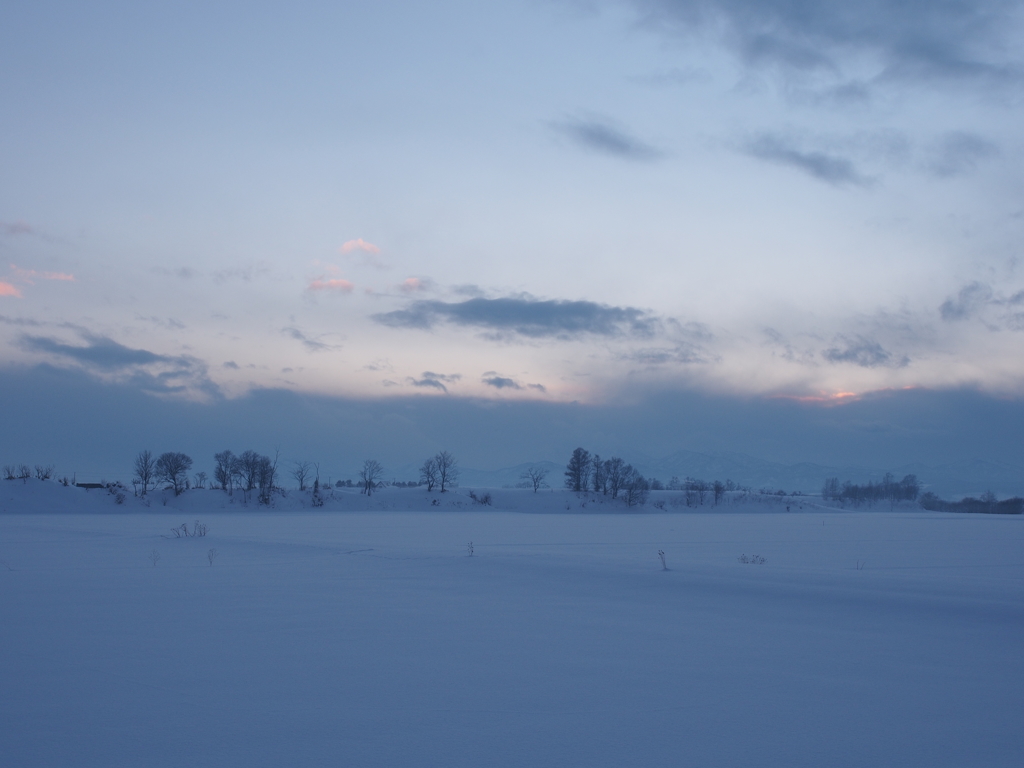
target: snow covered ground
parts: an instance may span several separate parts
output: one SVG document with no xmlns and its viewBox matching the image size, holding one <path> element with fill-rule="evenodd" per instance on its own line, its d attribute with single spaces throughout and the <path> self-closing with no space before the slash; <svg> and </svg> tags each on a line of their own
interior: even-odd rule
<svg viewBox="0 0 1024 768">
<path fill-rule="evenodd" d="M 110 494 L 35 482 L 0 483 L 0 762 L 5 766 L 475 766 L 1024 766 L 1024 518 L 898 510 L 836 511 L 805 503 L 737 504 L 696 512 L 661 496 L 638 512 L 560 492 L 492 491 L 494 506 L 477 505 L 462 490 L 443 495 L 394 488 L 371 498 L 344 492 L 316 511 L 295 491 L 270 511 L 209 490 L 116 505 Z M 174 539 L 170 528 L 199 519 L 210 528 L 206 537 Z M 757 553 L 765 563 L 738 562 Z"/>
</svg>

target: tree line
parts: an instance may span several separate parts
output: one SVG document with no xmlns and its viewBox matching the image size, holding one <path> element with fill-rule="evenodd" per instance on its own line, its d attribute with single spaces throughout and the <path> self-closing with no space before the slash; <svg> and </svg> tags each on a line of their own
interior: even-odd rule
<svg viewBox="0 0 1024 768">
<path fill-rule="evenodd" d="M 269 504 L 275 491 L 279 489 L 279 453 L 275 451 L 274 459 L 249 449 L 236 455 L 230 449 L 214 454 L 215 465 L 211 487 L 230 493 L 240 491 L 248 501 L 248 494 L 255 492 L 261 504 Z M 190 488 L 206 488 L 207 478 L 205 471 L 189 476 L 193 463 L 192 457 L 180 452 L 166 452 L 157 457 L 150 450 L 142 450 L 136 455 L 133 466 L 133 484 L 136 494 L 144 496 L 161 484 L 177 496 Z M 449 451 L 441 451 L 421 465 L 419 482 L 397 482 L 393 484 L 404 487 L 426 486 L 428 491 L 446 492 L 456 484 L 460 473 L 457 460 Z M 298 482 L 300 492 L 312 487 L 314 506 L 323 505 L 318 463 L 300 460 L 294 464 L 291 475 Z M 358 486 L 363 494 L 370 495 L 378 489 L 390 485 L 383 478 L 385 469 L 376 459 L 366 459 L 358 471 Z M 339 481 L 337 487 L 356 487 L 351 481 Z M 13 478 L 22 476 L 12 468 L 9 473 Z M 307 485 L 312 477 L 312 486 Z"/>
<path fill-rule="evenodd" d="M 573 452 L 566 466 L 564 484 L 566 488 L 577 493 L 591 491 L 617 499 L 621 493 L 628 506 L 646 503 L 652 484 L 635 468 L 620 458 L 614 457 L 604 460 L 597 453 L 593 454 L 579 446 Z"/>
<path fill-rule="evenodd" d="M 876 483 L 870 481 L 862 486 L 848 481 L 841 484 L 836 477 L 826 479 L 822 489 L 822 499 L 849 502 L 854 504 L 870 501 L 889 501 L 892 505 L 899 501 L 916 501 L 920 492 L 920 483 L 915 475 L 908 474 L 898 482 L 891 473 L 886 473 L 881 481 Z"/>
</svg>

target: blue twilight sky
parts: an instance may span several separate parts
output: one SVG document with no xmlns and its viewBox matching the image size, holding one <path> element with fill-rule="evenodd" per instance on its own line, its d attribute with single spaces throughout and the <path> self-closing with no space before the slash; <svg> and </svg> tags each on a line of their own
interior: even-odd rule
<svg viewBox="0 0 1024 768">
<path fill-rule="evenodd" d="M 521 445 L 522 460 L 556 458 L 575 434 L 547 435 L 552 413 L 632 408 L 647 434 L 659 431 L 658 411 L 736 402 L 759 435 L 787 399 L 797 424 L 918 390 L 942 394 L 950 402 L 926 436 L 899 443 L 906 462 L 934 453 L 937 440 L 950 456 L 989 455 L 994 445 L 944 432 L 938 424 L 962 403 L 984 400 L 994 430 L 1005 429 L 1024 397 L 1024 3 L 1019 0 L 866 0 L 525 0 L 500 4 L 460 2 L 120 3 L 8 3 L 0 30 L 0 372 L 6 391 L 32 392 L 25 377 L 142 396 L 163 407 L 197 408 L 196 429 L 270 389 L 320 405 L 334 401 L 439 413 L 460 403 L 517 405 L 538 437 Z M 712 445 L 663 426 L 656 445 L 756 452 L 813 461 L 821 446 L 794 433 L 785 444 L 765 445 L 738 428 Z M 605 452 L 646 438 L 609 430 Z M 997 453 L 1023 465 L 1022 451 L 1007 439 Z M 462 444 L 456 430 L 428 441 Z"/>
</svg>

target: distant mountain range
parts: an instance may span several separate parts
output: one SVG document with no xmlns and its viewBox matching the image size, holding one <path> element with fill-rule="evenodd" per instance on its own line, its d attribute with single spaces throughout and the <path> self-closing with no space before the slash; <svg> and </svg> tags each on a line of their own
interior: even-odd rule
<svg viewBox="0 0 1024 768">
<path fill-rule="evenodd" d="M 858 466 L 836 467 L 811 463 L 785 464 L 768 461 L 740 453 L 728 452 L 709 454 L 690 451 L 679 451 L 665 458 L 633 457 L 632 462 L 647 478 L 656 478 L 667 484 L 673 476 L 683 480 L 686 476 L 710 480 L 732 480 L 740 485 L 754 488 L 818 493 L 827 478 L 833 477 L 858 483 L 880 480 L 887 470 L 899 479 L 908 474 L 916 474 L 924 489 L 944 497 L 957 498 L 969 495 L 977 496 L 990 489 L 1000 497 L 1024 495 L 1024 469 L 1004 462 L 977 459 L 936 466 L 917 464 L 878 468 Z M 515 486 L 526 469 L 536 465 L 548 470 L 547 482 L 553 487 L 562 487 L 564 465 L 549 461 L 540 461 L 489 471 L 465 467 L 461 469 L 460 486 L 499 487 Z M 416 470 L 409 466 L 407 473 L 410 480 L 416 476 Z"/>
</svg>

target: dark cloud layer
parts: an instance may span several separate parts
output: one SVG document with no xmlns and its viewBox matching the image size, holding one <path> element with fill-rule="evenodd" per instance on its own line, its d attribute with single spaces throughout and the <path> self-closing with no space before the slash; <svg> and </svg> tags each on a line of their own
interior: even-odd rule
<svg viewBox="0 0 1024 768">
<path fill-rule="evenodd" d="M 552 460 L 563 464 L 576 446 L 641 463 L 681 451 L 737 452 L 788 464 L 800 462 L 893 469 L 915 461 L 930 464 L 981 459 L 1024 467 L 1024 402 L 966 391 L 905 390 L 879 393 L 841 406 L 825 407 L 781 399 L 715 396 L 684 392 L 653 394 L 624 403 L 599 406 L 515 400 L 499 401 L 444 397 L 411 397 L 369 400 L 310 396 L 284 390 L 260 390 L 238 399 L 213 401 L 207 404 L 154 398 L 133 382 L 103 383 L 78 370 L 40 366 L 33 368 L 0 367 L 0 401 L 15 404 L 4 415 L 3 462 L 55 463 L 60 473 L 78 472 L 80 478 L 129 478 L 133 456 L 139 449 L 185 451 L 195 459 L 197 470 L 209 471 L 214 453 L 228 447 L 269 452 L 280 446 L 282 461 L 305 459 L 321 462 L 321 477 L 352 477 L 367 455 L 382 461 L 390 473 L 405 464 L 415 467 L 442 448 L 453 451 L 465 467 L 496 469 L 530 461 Z"/>
<path fill-rule="evenodd" d="M 628 307 L 616 307 L 585 301 L 540 300 L 531 298 L 501 298 L 495 299 L 475 298 L 462 302 L 422 301 L 414 302 L 406 309 L 375 315 L 374 319 L 381 324 L 396 328 L 430 329 L 441 323 L 484 329 L 500 335 L 513 334 L 533 338 L 553 337 L 569 338 L 587 334 L 606 337 L 623 336 L 649 337 L 660 328 L 660 320 L 644 310 Z"/>
<path fill-rule="evenodd" d="M 882 62 L 884 76 L 892 78 L 1016 78 L 1020 75 L 1019 54 L 1000 55 L 1013 47 L 1001 45 L 1021 8 L 1021 0 L 870 0 L 854 3 L 843 0 L 627 0 L 653 25 L 671 33 L 718 32 L 749 65 L 775 65 L 793 71 L 822 71 L 839 75 L 847 58 L 872 55 Z"/>
</svg>

